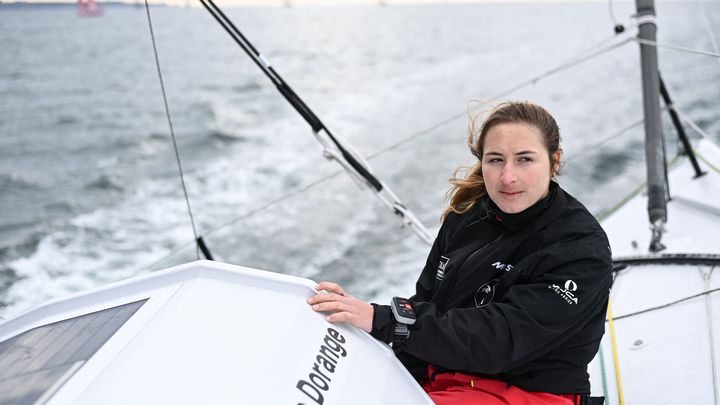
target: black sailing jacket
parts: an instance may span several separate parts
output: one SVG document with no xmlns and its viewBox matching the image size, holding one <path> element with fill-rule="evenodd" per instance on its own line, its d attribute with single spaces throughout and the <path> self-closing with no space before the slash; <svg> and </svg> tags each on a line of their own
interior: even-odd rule
<svg viewBox="0 0 720 405">
<path fill-rule="evenodd" d="M 443 223 L 416 286 L 416 294 L 412 297 L 417 317 L 409 338 L 394 348 L 399 358 L 416 378 L 421 379 L 428 363 L 443 371 L 457 371 L 501 380 L 527 390 L 560 394 L 590 393 L 587 366 L 597 352 L 604 329 L 605 315 L 612 278 L 611 252 L 605 232 L 586 208 L 552 181 L 550 195 L 519 214 L 505 214 L 486 196 L 464 215 L 450 214 Z M 395 323 L 389 306 L 373 304 L 375 308 L 372 335 L 386 342 L 392 341 Z"/>
</svg>

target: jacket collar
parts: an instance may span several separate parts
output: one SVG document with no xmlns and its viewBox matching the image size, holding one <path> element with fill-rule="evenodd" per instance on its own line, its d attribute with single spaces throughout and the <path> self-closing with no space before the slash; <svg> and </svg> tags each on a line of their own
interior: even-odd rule
<svg viewBox="0 0 720 405">
<path fill-rule="evenodd" d="M 487 194 L 481 198 L 481 203 L 493 221 L 512 233 L 516 233 L 532 224 L 534 229 L 538 229 L 557 218 L 565 205 L 565 201 L 564 194 L 556 182 L 551 181 L 548 195 L 537 202 L 532 206 L 519 213 L 509 214 L 504 212 L 491 200 Z"/>
</svg>

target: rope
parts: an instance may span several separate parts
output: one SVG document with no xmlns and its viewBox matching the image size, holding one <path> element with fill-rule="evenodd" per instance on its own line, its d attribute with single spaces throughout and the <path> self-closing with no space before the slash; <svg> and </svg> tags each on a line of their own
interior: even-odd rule
<svg viewBox="0 0 720 405">
<path fill-rule="evenodd" d="M 614 26 L 618 26 L 619 24 L 616 19 L 615 16 L 612 4 L 613 2 L 613 0 L 608 0 L 608 8 L 611 20 L 612 20 Z"/>
<path fill-rule="evenodd" d="M 643 182 L 612 207 L 609 209 L 596 216 L 599 222 L 602 222 L 622 207 L 631 199 L 641 192 L 646 187 L 646 182 Z M 709 140 L 709 136 L 705 133 L 699 127 L 678 111 L 676 110 L 680 117 L 687 120 L 693 127 Z M 696 151 L 696 155 L 705 163 L 720 175 L 720 170 Z M 678 162 L 683 155 L 677 154 L 667 165 L 672 166 Z M 632 124 L 624 129 L 625 130 L 632 126 Z M 667 107 L 662 107 L 662 109 L 667 109 Z M 566 159 L 566 162 L 570 160 L 572 159 Z M 616 134 L 613 136 L 617 136 L 620 134 Z"/>
<path fill-rule="evenodd" d="M 617 43 L 569 60 L 545 72 L 498 93 L 492 99 L 498 99 L 513 92 L 529 85 L 534 84 L 543 79 L 621 46 L 636 38 L 630 37 Z M 211 234 L 219 230 L 236 223 L 270 207 L 306 192 L 318 185 L 337 176 L 341 172 L 338 171 L 321 178 L 294 192 L 284 195 L 261 206 L 255 208 L 225 223 L 211 228 L 206 234 Z M 368 161 L 376 158 L 399 147 L 428 135 L 437 129 L 467 114 L 463 112 L 448 117 L 426 128 L 416 132 L 386 147 L 368 155 Z M 614 138 L 618 137 L 627 131 L 641 124 L 642 119 L 623 128 L 615 134 L 605 138 L 596 144 L 597 146 L 609 141 Z M 188 244 L 183 244 L 172 251 L 166 256 L 147 266 L 149 268 L 154 266 L 170 257 L 185 248 Z M 617 36 L 613 36 L 599 42 L 594 48 L 600 47 L 613 40 Z M 568 162 L 575 159 L 577 155 L 566 160 Z M 699 127 L 695 128 L 694 123 L 690 124 L 697 130 L 702 131 Z M 154 38 L 152 44 L 155 48 Z M 195 232 L 194 223 L 193 224 L 193 232 Z M 590 149 L 585 152 L 580 154 L 588 153 Z M 190 213 L 189 201 L 188 208 Z M 183 181 L 183 189 L 185 189 Z"/>
<path fill-rule="evenodd" d="M 217 226 L 213 227 L 206 231 L 206 235 L 210 235 L 221 229 L 234 224 L 242 220 L 250 217 L 261 211 L 308 191 L 316 186 L 337 176 L 342 172 L 338 171 L 326 176 L 318 179 L 304 187 L 293 192 L 282 196 L 265 204 L 252 209 L 245 213 L 229 221 Z M 629 42 L 629 38 L 618 43 L 591 53 L 582 57 L 574 58 L 569 62 L 566 62 L 541 74 L 499 93 L 492 99 L 497 99 L 503 96 L 528 85 L 536 83 L 540 80 L 616 48 Z M 388 152 L 428 135 L 437 129 L 467 114 L 463 112 L 448 117 L 428 127 L 399 140 L 399 141 L 368 155 L 367 160 L 372 160 Z M 146 269 L 151 268 L 173 256 L 188 246 L 188 243 L 180 245 L 165 256 L 146 266 Z M 615 36 L 600 41 L 595 47 L 601 46 L 613 40 Z"/>
<path fill-rule="evenodd" d="M 465 112 L 461 113 L 455 114 L 443 120 L 438 122 L 427 128 L 417 132 L 415 134 L 411 135 L 372 154 L 368 155 L 368 160 L 378 157 L 405 144 L 420 138 L 429 134 L 434 130 L 439 128 L 467 114 Z"/>
<path fill-rule="evenodd" d="M 642 44 L 666 48 L 678 51 L 697 54 L 716 57 L 716 58 L 720 58 L 720 53 L 716 53 L 702 50 L 700 50 L 684 47 L 674 45 L 659 43 L 656 41 L 647 40 L 633 37 L 629 39 Z"/>
<path fill-rule="evenodd" d="M 686 122 L 699 134 L 705 139 L 712 142 L 710 135 L 701 128 L 691 119 L 687 115 L 676 109 L 676 111 L 680 117 Z M 720 175 L 720 169 L 696 151 L 696 155 L 709 167 L 714 171 Z"/>
<path fill-rule="evenodd" d="M 708 322 L 708 328 L 710 347 L 710 354 L 714 394 L 715 404 L 720 404 L 719 395 L 716 359 L 715 354 L 715 350 L 713 326 L 713 317 L 711 295 L 709 294 L 705 294 L 706 313 Z M 714 267 L 710 267 L 709 273 L 699 269 L 704 282 L 704 288 L 706 292 L 709 291 L 710 283 Z"/>
<path fill-rule="evenodd" d="M 676 109 L 676 111 L 681 118 L 685 121 L 700 135 L 704 138 L 710 140 L 710 135 L 706 132 L 698 125 L 688 116 L 680 111 Z"/>
<path fill-rule="evenodd" d="M 719 168 L 712 163 L 703 156 L 696 151 L 696 155 L 707 165 L 715 172 L 719 174 L 720 174 L 720 168 Z"/>
<path fill-rule="evenodd" d="M 704 17 L 703 19 L 707 33 L 713 46 L 713 48 L 716 53 L 720 53 L 720 49 L 716 40 L 716 37 L 710 23 L 708 15 L 705 10 L 702 0 L 697 0 L 699 6 L 700 6 L 701 10 L 700 14 Z M 720 65 L 720 59 L 717 59 L 717 60 Z M 716 401 L 717 403 L 717 398 Z"/>
<path fill-rule="evenodd" d="M 618 383 L 618 392 L 621 405 L 623 403 L 619 370 L 617 357 L 614 327 L 614 321 L 635 316 L 649 312 L 669 307 L 702 296 L 706 296 L 706 306 L 707 318 L 709 322 L 708 329 L 710 344 L 710 353 L 713 378 L 713 385 L 716 405 L 718 402 L 717 371 L 716 371 L 714 342 L 712 306 L 710 298 L 712 293 L 720 291 L 720 288 L 709 289 L 709 281 L 712 270 L 708 274 L 701 272 L 705 285 L 705 291 L 697 294 L 679 299 L 675 301 L 654 307 L 616 317 L 614 318 L 609 304 L 608 309 L 608 322 L 612 340 L 613 358 L 616 366 L 615 370 Z"/>
<path fill-rule="evenodd" d="M 196 242 L 196 256 L 199 261 L 200 258 L 199 247 L 197 243 L 198 236 L 186 186 L 183 173 L 181 161 L 171 119 L 164 83 L 161 71 L 159 59 L 149 7 L 148 0 L 145 0 L 145 5 L 150 32 L 157 70 L 159 78 L 166 114 L 174 149 L 181 183 L 188 212 L 192 228 L 194 239 Z"/>
<path fill-rule="evenodd" d="M 646 313 L 662 309 L 696 298 L 714 293 L 720 291 L 720 288 L 716 288 L 711 290 L 710 290 L 679 299 L 675 301 L 657 306 L 634 312 L 615 317 L 614 319 L 615 321 L 627 318 L 634 317 Z M 610 322 L 610 319 L 607 320 Z"/>
<path fill-rule="evenodd" d="M 273 83 L 281 94 L 306 121 L 311 127 L 316 140 L 323 149 L 323 156 L 330 160 L 335 160 L 361 188 L 367 188 L 374 193 L 377 198 L 402 220 L 403 224 L 407 226 L 428 245 L 432 245 L 433 239 L 430 233 L 414 214 L 403 204 L 395 193 L 374 175 L 366 161 L 350 147 L 348 143 L 337 137 L 326 127 L 312 110 L 283 79 L 270 64 L 254 47 L 234 24 L 212 0 L 200 0 L 202 4 L 212 16 L 259 67 Z M 321 137 L 321 131 L 326 135 Z"/>
<path fill-rule="evenodd" d="M 254 208 L 235 218 L 229 221 L 209 229 L 205 234 L 208 235 L 239 222 L 280 203 L 300 195 L 321 184 L 337 176 L 343 172 L 339 170 L 326 176 L 320 178 L 312 182 L 307 185 L 292 192 L 281 196 L 262 205 Z M 166 255 L 145 267 L 147 270 L 161 263 L 176 254 L 185 249 L 190 243 L 189 242 L 180 245 Z"/>
<path fill-rule="evenodd" d="M 622 381 L 620 371 L 616 338 L 615 330 L 614 326 L 612 308 L 610 301 L 608 301 L 608 314 L 611 343 L 613 359 L 617 388 L 618 397 L 620 405 L 624 405 L 624 399 L 622 387 Z"/>
<path fill-rule="evenodd" d="M 592 146 L 564 160 L 568 163 L 584 155 L 596 150 L 600 146 L 618 137 L 628 131 L 642 124 L 645 119 L 640 119 L 624 127 L 614 134 L 604 138 Z M 642 191 L 645 185 L 644 181 L 636 189 L 632 191 L 615 205 L 611 208 L 597 216 L 598 220 L 601 222 L 615 212 L 628 201 Z M 675 109 L 676 113 L 686 122 L 699 134 L 704 138 L 711 141 L 710 135 L 697 125 L 693 120 L 676 108 Z M 720 174 L 720 169 L 706 159 L 696 151 L 696 155 L 716 173 Z M 661 110 L 667 110 L 668 106 L 662 106 Z M 670 164 L 672 165 L 678 157 L 676 156 Z"/>
<path fill-rule="evenodd" d="M 617 132 L 613 134 L 602 139 L 596 143 L 575 154 L 569 158 L 565 159 L 565 163 L 570 162 L 582 156 L 591 152 L 595 152 L 597 148 L 610 141 L 622 135 L 626 132 L 639 126 L 643 124 L 644 119 L 642 118 L 624 127 Z"/>
<path fill-rule="evenodd" d="M 532 84 L 536 84 L 540 80 L 579 64 L 605 53 L 617 48 L 633 40 L 635 38 L 630 37 L 614 44 L 575 58 L 570 60 L 535 77 L 520 83 L 501 92 L 490 99 L 492 100 L 496 100 L 504 97 L 522 88 Z"/>
<path fill-rule="evenodd" d="M 572 58 L 565 62 L 540 74 L 508 88 L 491 97 L 490 100 L 496 100 L 508 95 L 513 92 L 529 85 L 534 84 L 543 79 L 605 53 L 621 46 L 631 41 L 633 38 L 628 38 L 610 46 Z M 462 112 L 450 116 L 426 128 L 408 136 L 389 146 L 374 153 L 369 157 L 376 157 L 429 134 L 434 130 L 459 118 L 467 115 L 467 112 Z M 592 49 L 598 48 L 615 39 L 615 34 L 613 36 L 605 39 L 596 44 Z"/>
<path fill-rule="evenodd" d="M 258 206 L 231 220 L 213 227 L 206 231 L 206 235 L 211 235 L 222 229 L 248 218 L 258 213 L 290 199 L 298 196 L 339 175 L 343 171 L 337 171 L 315 180 L 307 185 L 288 194 L 283 195 L 262 205 Z M 436 129 L 466 114 L 460 113 L 448 118 L 382 149 L 369 155 L 367 159 L 372 160 L 386 153 L 431 133 Z M 599 146 L 642 124 L 643 118 L 621 128 L 618 132 L 602 139 L 597 143 L 565 160 L 566 163 L 574 160 L 578 157 L 593 151 Z M 646 183 L 642 183 L 617 204 L 605 212 L 596 217 L 601 222 L 608 217 L 633 197 L 643 190 Z M 187 247 L 190 242 L 178 246 L 166 255 L 145 267 L 147 269 L 154 267 Z M 703 137 L 710 139 L 709 135 L 686 115 L 677 110 L 681 118 Z M 720 168 L 716 167 L 698 154 L 704 163 L 720 174 Z"/>
<path fill-rule="evenodd" d="M 601 369 L 601 373 L 604 397 L 608 399 L 609 402 L 609 392 L 607 384 L 607 374 L 604 357 L 604 353 L 602 345 L 599 348 L 599 356 Z"/>
</svg>

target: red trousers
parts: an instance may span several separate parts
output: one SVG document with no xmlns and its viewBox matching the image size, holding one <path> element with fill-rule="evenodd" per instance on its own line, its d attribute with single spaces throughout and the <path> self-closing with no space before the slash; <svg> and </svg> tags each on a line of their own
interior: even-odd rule
<svg viewBox="0 0 720 405">
<path fill-rule="evenodd" d="M 575 405 L 578 400 L 577 395 L 559 395 L 547 393 L 526 391 L 514 386 L 509 386 L 505 382 L 458 373 L 441 373 L 436 375 L 423 385 L 423 388 L 437 405 Z M 433 369 L 429 368 L 429 375 Z"/>
</svg>

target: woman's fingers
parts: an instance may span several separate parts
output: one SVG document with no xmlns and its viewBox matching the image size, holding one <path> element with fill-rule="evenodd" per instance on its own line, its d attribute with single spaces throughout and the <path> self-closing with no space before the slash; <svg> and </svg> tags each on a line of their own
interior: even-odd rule
<svg viewBox="0 0 720 405">
<path fill-rule="evenodd" d="M 321 312 L 328 313 L 326 319 L 332 323 L 342 322 L 351 324 L 367 332 L 371 332 L 374 312 L 373 306 L 365 302 L 347 294 L 342 287 L 335 283 L 323 281 L 316 286 L 316 291 L 327 291 L 324 293 L 319 293 L 309 298 L 307 301 L 316 312 Z"/>
<path fill-rule="evenodd" d="M 324 281 L 320 282 L 316 287 L 316 291 L 320 291 L 324 290 L 330 293 L 334 293 L 343 296 L 347 295 L 346 294 L 342 287 L 339 285 L 335 283 Z"/>
<path fill-rule="evenodd" d="M 313 296 L 308 299 L 308 303 L 312 305 L 323 302 L 330 302 L 335 301 L 342 302 L 346 302 L 351 297 L 344 296 L 334 293 L 320 293 Z"/>
<path fill-rule="evenodd" d="M 333 323 L 341 323 L 339 322 L 349 323 L 354 325 L 353 321 L 358 317 L 353 314 L 348 312 L 338 312 L 328 315 L 326 318 L 327 321 Z"/>
<path fill-rule="evenodd" d="M 314 304 L 312 307 L 315 311 L 322 312 L 332 312 L 351 311 L 352 307 L 342 302 L 336 301 L 327 301 Z"/>
<path fill-rule="evenodd" d="M 354 306 L 348 306 L 346 310 L 332 311 L 320 311 L 323 312 L 332 312 L 325 317 L 327 321 L 333 323 L 348 323 L 369 333 L 372 329 L 372 323 L 374 312 L 373 307 L 369 304 L 359 301 L 360 305 Z"/>
</svg>

